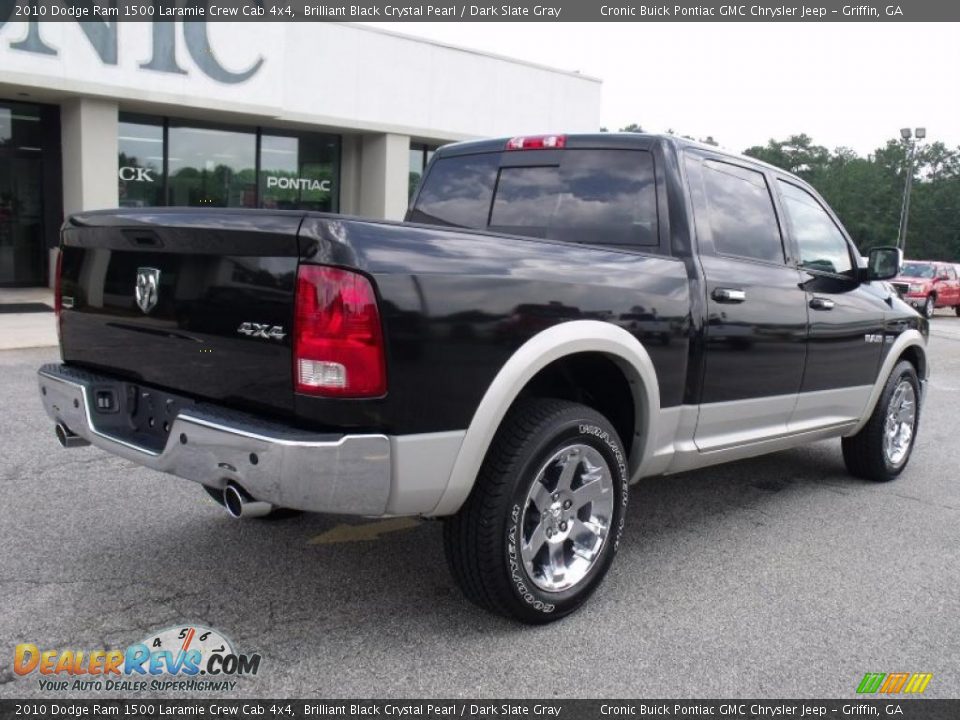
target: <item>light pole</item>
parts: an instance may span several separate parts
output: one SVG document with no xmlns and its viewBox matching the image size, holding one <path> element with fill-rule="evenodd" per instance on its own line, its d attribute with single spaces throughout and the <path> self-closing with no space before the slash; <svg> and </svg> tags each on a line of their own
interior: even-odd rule
<svg viewBox="0 0 960 720">
<path fill-rule="evenodd" d="M 898 243 L 898 247 L 905 252 L 905 248 L 909 211 L 910 199 L 912 188 L 917 142 L 925 138 L 925 128 L 917 128 L 912 132 L 910 128 L 902 128 L 900 133 L 905 146 L 906 153 L 905 184 L 901 210 Z M 914 136 L 915 140 L 910 138 Z"/>
</svg>

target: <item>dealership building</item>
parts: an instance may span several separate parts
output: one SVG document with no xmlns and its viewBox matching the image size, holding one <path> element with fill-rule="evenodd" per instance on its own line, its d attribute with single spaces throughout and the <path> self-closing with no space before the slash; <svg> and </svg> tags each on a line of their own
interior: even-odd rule
<svg viewBox="0 0 960 720">
<path fill-rule="evenodd" d="M 600 123 L 600 82 L 594 78 L 353 24 L 336 23 L 72 22 L 0 22 L 0 287 L 48 285 L 60 222 L 69 213 L 100 208 L 170 206 L 308 209 L 399 220 L 403 216 L 410 192 L 434 148 L 447 142 L 478 137 L 564 131 L 596 131 Z"/>
</svg>

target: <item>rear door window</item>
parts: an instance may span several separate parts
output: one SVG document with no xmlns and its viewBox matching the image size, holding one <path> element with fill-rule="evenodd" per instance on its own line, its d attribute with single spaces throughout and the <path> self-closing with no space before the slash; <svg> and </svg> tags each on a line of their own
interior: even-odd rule
<svg viewBox="0 0 960 720">
<path fill-rule="evenodd" d="M 715 249 L 719 254 L 784 264 L 784 254 L 781 234 L 768 185 L 763 173 L 727 163 L 707 160 L 703 164 L 703 184 L 708 210 L 709 223 Z"/>
<path fill-rule="evenodd" d="M 584 150 L 570 149 L 551 156 L 560 160 L 537 165 L 537 151 L 529 151 L 529 164 L 517 164 L 517 156 L 512 153 L 511 164 L 495 169 L 495 182 L 490 183 L 489 164 L 482 164 L 485 169 L 481 182 L 475 170 L 481 157 L 499 164 L 500 153 L 474 157 L 472 165 L 461 162 L 468 158 L 446 158 L 438 161 L 427 177 L 410 219 L 416 222 L 441 222 L 461 226 L 562 241 L 625 246 L 654 246 L 659 245 L 656 184 L 653 159 L 649 152 L 626 150 Z"/>
</svg>

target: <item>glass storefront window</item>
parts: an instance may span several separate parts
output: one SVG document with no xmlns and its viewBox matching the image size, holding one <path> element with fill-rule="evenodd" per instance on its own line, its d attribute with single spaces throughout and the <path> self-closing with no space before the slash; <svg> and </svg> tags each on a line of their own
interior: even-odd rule
<svg viewBox="0 0 960 720">
<path fill-rule="evenodd" d="M 340 135 L 266 129 L 221 128 L 208 124 L 125 113 L 119 116 L 118 167 L 121 207 L 165 206 L 254 207 L 339 212 Z M 3 119 L 0 113 L 0 148 L 3 141 Z"/>
<path fill-rule="evenodd" d="M 50 184 L 51 167 L 55 167 L 53 157 L 60 154 L 50 130 L 44 131 L 44 122 L 51 123 L 50 110 L 37 105 L 2 101 L 0 105 L 0 287 L 40 284 L 44 282 L 51 215 L 55 218 L 60 214 L 59 196 L 51 197 Z"/>
<path fill-rule="evenodd" d="M 40 124 L 40 111 L 38 106 L 19 103 L 4 103 L 0 108 L 0 147 L 27 152 L 39 152 L 42 144 L 42 136 Z"/>
<path fill-rule="evenodd" d="M 260 206 L 265 208 L 286 209 L 298 209 L 333 212 L 338 210 L 338 180 L 340 145 L 338 136 L 307 133 L 264 133 L 261 137 L 260 168 Z"/>
<path fill-rule="evenodd" d="M 168 179 L 167 204 L 175 206 L 256 207 L 256 133 L 171 124 L 168 131 Z"/>
<path fill-rule="evenodd" d="M 127 120 L 121 118 L 118 127 L 118 139 L 119 157 L 118 161 L 119 203 L 121 207 L 141 207 L 163 205 L 164 171 L 163 121 L 131 116 Z"/>
<path fill-rule="evenodd" d="M 408 198 L 412 197 L 422 177 L 424 171 L 427 165 L 434 154 L 435 148 L 422 144 L 411 143 L 409 153 L 409 179 Z"/>
</svg>

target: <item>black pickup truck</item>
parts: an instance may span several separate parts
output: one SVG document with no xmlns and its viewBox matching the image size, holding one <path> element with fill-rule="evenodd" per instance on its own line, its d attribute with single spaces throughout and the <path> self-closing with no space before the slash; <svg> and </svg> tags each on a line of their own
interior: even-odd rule
<svg viewBox="0 0 960 720">
<path fill-rule="evenodd" d="M 525 137 L 453 144 L 436 152 L 403 224 L 307 212 L 200 209 L 137 209 L 74 214 L 63 227 L 56 299 L 63 362 L 39 369 L 41 398 L 63 446 L 91 444 L 140 464 L 198 482 L 235 517 L 265 515 L 280 508 L 351 515 L 443 517 L 447 560 L 459 587 L 478 605 L 534 624 L 557 619 L 579 607 L 606 575 L 621 540 L 629 485 L 644 477 L 685 471 L 836 436 L 851 474 L 882 482 L 901 474 L 913 449 L 927 372 L 927 323 L 881 280 L 897 275 L 901 256 L 895 248 L 877 248 L 864 260 L 827 204 L 804 182 L 771 166 L 670 137 L 630 134 Z"/>
</svg>

